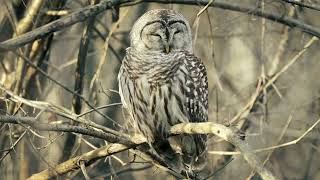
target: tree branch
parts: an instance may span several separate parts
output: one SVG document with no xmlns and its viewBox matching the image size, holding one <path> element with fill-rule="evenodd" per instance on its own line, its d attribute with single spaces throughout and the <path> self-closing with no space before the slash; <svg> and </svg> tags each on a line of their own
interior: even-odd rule
<svg viewBox="0 0 320 180">
<path fill-rule="evenodd" d="M 80 41 L 77 64 L 76 63 L 75 79 L 74 88 L 74 92 L 83 96 L 84 79 L 86 66 L 86 62 L 88 50 L 92 33 L 92 28 L 93 30 L 95 20 L 95 16 L 91 16 L 93 17 L 89 17 L 83 30 L 82 36 L 80 40 Z M 63 154 L 60 159 L 60 161 L 64 161 L 70 158 L 73 149 L 76 142 L 76 136 L 73 134 L 68 134 L 64 143 L 65 143 L 63 147 L 64 147 Z M 73 110 L 75 114 L 80 114 L 82 109 L 82 101 L 81 97 L 75 94 L 73 95 L 72 104 L 72 110 Z M 96 5 L 96 0 L 91 0 L 90 4 L 94 5 L 95 3 Z"/>
<path fill-rule="evenodd" d="M 35 177 L 39 178 L 39 174 L 42 174 L 41 177 L 51 178 L 57 174 L 62 174 L 79 168 L 79 160 L 83 160 L 88 163 L 103 157 L 135 147 L 145 143 L 146 142 L 142 138 L 134 140 L 127 139 L 123 137 L 115 137 L 111 135 L 101 132 L 97 132 L 92 128 L 85 128 L 69 125 L 47 124 L 43 123 L 39 123 L 33 118 L 27 117 L 5 116 L 0 116 L 0 122 L 20 124 L 19 123 L 27 124 L 38 130 L 61 131 L 68 132 L 72 132 L 79 133 L 87 135 L 91 135 L 95 137 L 101 138 L 113 143 L 117 142 L 121 144 L 113 144 L 106 146 L 100 148 L 84 154 L 75 158 L 69 160 L 56 166 L 55 171 L 52 172 L 48 170 L 46 170 L 34 175 Z M 272 180 L 275 179 L 271 172 L 264 168 L 261 161 L 259 159 L 253 152 L 247 143 L 241 140 L 239 136 L 232 129 L 220 124 L 211 122 L 204 123 L 183 123 L 173 126 L 170 131 L 171 135 L 184 134 L 213 134 L 229 142 L 237 147 L 240 151 L 244 158 L 255 171 L 264 179 Z"/>
<path fill-rule="evenodd" d="M 220 124 L 211 122 L 208 122 L 204 123 L 183 123 L 173 126 L 170 131 L 173 134 L 213 134 L 229 142 L 239 149 L 244 158 L 249 164 L 253 170 L 257 172 L 261 177 L 263 179 L 267 180 L 271 180 L 276 179 L 270 171 L 264 168 L 262 163 L 259 158 L 255 155 L 247 143 L 240 139 L 240 138 L 232 129 Z"/>
<path fill-rule="evenodd" d="M 66 124 L 57 124 L 43 123 L 39 122 L 36 118 L 32 117 L 6 116 L 0 115 L 0 123 L 22 124 L 28 125 L 35 129 L 42 131 L 46 131 L 65 132 L 70 132 L 77 133 L 94 137 L 102 139 L 108 141 L 108 142 L 125 144 L 127 145 L 131 145 L 136 144 L 131 141 L 131 140 L 124 136 L 115 135 L 110 133 L 106 133 L 90 127 L 86 126 L 77 126 Z"/>
<path fill-rule="evenodd" d="M 124 5 L 129 2 L 133 2 L 133 5 L 145 2 L 151 2 L 167 4 L 172 4 L 199 5 L 207 5 L 209 2 L 209 0 L 174 0 L 170 1 L 164 0 L 146 0 L 142 1 L 124 0 L 103 0 L 98 5 L 88 6 L 66 16 L 34 30 L 19 36 L 0 43 L 0 51 L 11 50 L 24 45 L 33 41 L 44 37 L 51 33 L 55 32 L 79 22 L 85 21 L 88 17 L 94 16 L 106 10 L 118 5 Z M 216 1 L 212 3 L 211 2 L 210 6 L 219 8 L 229 10 L 245 13 L 261 17 L 292 27 L 296 27 L 309 34 L 315 36 L 320 37 L 320 30 L 313 26 L 287 16 L 285 16 L 282 14 L 274 14 L 270 12 L 266 12 L 262 10 L 252 6 L 248 5 L 242 5 L 231 2 L 222 2 Z"/>
<path fill-rule="evenodd" d="M 103 158 L 107 156 L 127 150 L 131 148 L 133 148 L 133 145 L 132 147 L 120 144 L 109 144 L 111 145 L 104 146 L 100 148 L 90 151 L 79 156 L 75 157 L 55 166 L 54 169 L 47 169 L 31 176 L 26 180 L 35 180 L 50 179 L 59 175 L 62 175 L 73 170 L 79 169 L 80 167 L 80 163 L 78 162 L 84 162 L 86 166 L 92 164 L 95 160 Z"/>
<path fill-rule="evenodd" d="M 294 5 L 298 5 L 298 6 L 307 8 L 315 10 L 320 11 L 320 6 L 315 4 L 313 4 L 302 2 L 295 0 L 281 0 L 283 1 Z"/>
<path fill-rule="evenodd" d="M 35 101 L 26 99 L 19 96 L 15 94 L 11 91 L 6 89 L 0 83 L 0 90 L 2 90 L 7 94 L 11 96 L 11 100 L 16 102 L 20 102 L 31 107 L 44 111 L 48 111 L 56 114 L 62 117 L 90 126 L 101 130 L 105 132 L 113 134 L 119 136 L 122 134 L 117 131 L 101 125 L 97 124 L 92 121 L 85 119 L 84 119 L 80 117 L 84 115 L 79 115 L 75 114 L 71 111 L 61 106 L 56 105 L 48 102 L 40 101 Z M 97 108 L 93 108 L 94 111 Z"/>
</svg>

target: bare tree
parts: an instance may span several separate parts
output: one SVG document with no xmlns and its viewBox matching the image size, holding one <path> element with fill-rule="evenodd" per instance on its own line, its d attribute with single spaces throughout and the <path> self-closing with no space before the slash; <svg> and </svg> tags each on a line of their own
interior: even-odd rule
<svg viewBox="0 0 320 180">
<path fill-rule="evenodd" d="M 133 179 L 137 178 L 154 179 L 174 178 L 179 179 L 250 179 L 257 175 L 264 179 L 317 179 L 319 175 L 319 134 L 320 110 L 319 106 L 320 84 L 318 80 L 320 65 L 317 60 L 320 55 L 319 49 L 320 25 L 318 19 L 320 15 L 320 4 L 316 1 L 283 0 L 273 1 L 259 0 L 255 1 L 175 0 L 170 1 L 156 0 L 148 1 L 108 0 L 72 1 L 44 0 L 14 1 L 4 0 L 0 8 L 0 171 L 0 179 L 52 179 L 56 178 L 87 179 Z M 210 134 L 208 166 L 205 173 L 195 176 L 177 171 L 160 158 L 155 153 L 142 136 L 132 136 L 130 125 L 126 123 L 126 112 L 122 109 L 118 93 L 116 76 L 126 48 L 129 46 L 128 34 L 134 21 L 148 9 L 163 8 L 175 9 L 187 17 L 193 29 L 196 54 L 203 59 L 208 68 L 210 114 L 208 123 L 198 123 L 180 124 L 172 127 L 170 132 L 172 136 L 179 134 Z"/>
</svg>

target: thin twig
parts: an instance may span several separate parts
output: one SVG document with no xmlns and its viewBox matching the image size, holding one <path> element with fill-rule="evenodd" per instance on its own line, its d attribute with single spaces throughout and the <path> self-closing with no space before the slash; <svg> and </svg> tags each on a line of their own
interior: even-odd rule
<svg viewBox="0 0 320 180">
<path fill-rule="evenodd" d="M 115 23 L 112 26 L 108 34 L 108 35 L 105 40 L 104 45 L 103 55 L 102 55 L 96 71 L 90 83 L 89 90 L 90 88 L 90 92 L 93 92 L 93 87 L 97 80 L 98 82 L 99 80 L 101 71 L 104 64 L 106 60 L 107 56 L 107 54 L 109 46 L 109 41 L 112 35 L 116 30 L 121 22 L 125 19 L 126 16 L 129 11 L 129 9 L 127 9 L 123 14 L 119 20 Z"/>
<path fill-rule="evenodd" d="M 271 59 L 271 64 L 269 68 L 268 69 L 267 75 L 270 76 L 274 75 L 278 69 L 279 64 L 285 52 L 285 50 L 288 44 L 289 36 L 289 32 L 290 28 L 289 26 L 285 26 L 283 32 L 281 36 L 281 39 L 278 46 L 277 51 L 274 56 L 272 60 Z M 293 6 L 291 7 L 290 7 L 288 15 L 289 17 L 293 17 L 295 12 L 295 7 Z"/>
<path fill-rule="evenodd" d="M 123 166 L 115 172 L 118 175 L 123 174 L 127 172 L 134 172 L 148 169 L 152 167 L 153 167 L 153 165 L 149 163 L 143 164 L 144 165 L 139 165 L 138 163 L 131 163 Z M 97 176 L 98 177 L 96 177 L 92 179 L 96 179 L 98 180 L 104 178 L 110 177 L 112 174 L 110 171 L 109 173 Z M 132 164 L 133 164 L 135 165 L 133 166 Z"/>
<path fill-rule="evenodd" d="M 96 107 L 97 110 L 104 109 L 109 107 L 118 106 L 122 105 L 122 103 L 113 103 L 105 105 L 98 107 Z M 94 109 L 90 109 L 92 110 L 89 110 L 78 115 L 78 117 L 81 117 L 94 111 Z"/>
<path fill-rule="evenodd" d="M 1 150 L 0 149 L 0 154 L 1 152 L 5 152 L 4 154 L 0 159 L 0 165 L 1 163 L 6 156 L 11 152 L 20 141 L 24 136 L 27 131 L 24 131 L 17 140 L 13 143 L 9 149 Z"/>
<path fill-rule="evenodd" d="M 4 91 L 6 93 L 11 96 L 12 100 L 28 105 L 28 106 L 42 110 L 48 111 L 56 114 L 62 117 L 64 117 L 77 122 L 82 123 L 95 128 L 102 130 L 102 131 L 116 135 L 121 136 L 121 132 L 120 134 L 119 132 L 104 126 L 94 123 L 93 121 L 84 119 L 75 114 L 71 111 L 61 106 L 56 105 L 51 103 L 40 101 L 34 101 L 23 98 L 14 94 L 13 92 L 6 89 L 0 84 L 0 89 Z"/>
<path fill-rule="evenodd" d="M 252 150 L 253 153 L 258 153 L 262 152 L 276 149 L 280 148 L 285 147 L 296 144 L 298 143 L 310 133 L 320 122 L 320 119 L 318 119 L 314 124 L 307 129 L 304 133 L 294 140 L 288 142 L 273 146 L 264 148 L 256 149 L 257 150 Z M 241 153 L 242 152 L 237 152 L 219 151 L 209 151 L 209 154 L 227 155 L 240 155 Z"/>
<path fill-rule="evenodd" d="M 305 45 L 303 49 L 296 54 L 289 62 L 265 83 L 262 83 L 261 78 L 259 78 L 258 84 L 255 92 L 251 97 L 249 101 L 239 113 L 230 120 L 229 124 L 233 124 L 247 116 L 251 110 L 255 102 L 263 90 L 266 89 L 276 81 L 280 76 L 281 75 L 299 59 L 313 43 L 317 41 L 319 39 L 316 37 L 312 37 Z"/>
<path fill-rule="evenodd" d="M 88 19 L 84 28 L 80 42 L 78 56 L 78 60 L 76 65 L 75 78 L 74 91 L 78 94 L 83 95 L 84 80 L 85 72 L 86 62 L 90 40 L 92 34 L 92 30 L 94 26 L 95 16 L 93 16 Z M 76 142 L 76 136 L 72 134 L 68 134 L 66 137 L 65 143 L 63 147 L 64 147 L 63 154 L 60 159 L 60 161 L 64 161 L 70 157 L 73 149 Z M 72 110 L 73 110 L 75 114 L 80 114 L 82 109 L 82 101 L 81 97 L 75 94 L 73 95 L 72 104 Z M 96 2 L 95 0 L 91 0 L 91 4 L 95 4 Z M 70 123 L 73 125 L 74 121 Z M 83 168 L 82 171 L 84 171 Z M 85 171 L 84 174 L 85 175 Z"/>
<path fill-rule="evenodd" d="M 95 107 L 84 97 L 80 94 L 71 90 L 71 89 L 61 83 L 57 80 L 53 78 L 43 70 L 36 65 L 27 58 L 20 54 L 13 51 L 11 52 L 19 56 L 27 62 L 31 67 L 35 69 L 41 74 L 59 86 L 68 92 L 79 97 L 80 97 L 80 99 L 84 101 L 89 107 L 93 109 L 100 115 L 106 119 L 107 119 L 114 123 L 114 125 L 119 125 L 118 123 L 113 120 L 113 119 L 99 111 L 95 109 Z"/>
<path fill-rule="evenodd" d="M 290 115 L 287 121 L 287 122 L 284 127 L 279 137 L 278 138 L 276 143 L 275 144 L 275 145 L 279 144 L 282 139 L 284 136 L 288 127 L 292 120 L 292 115 Z M 274 150 L 273 150 L 269 152 L 267 156 L 263 162 L 263 165 L 265 165 L 270 158 Z M 255 175 L 255 171 L 252 171 L 248 177 L 247 180 L 249 180 Z"/>
<path fill-rule="evenodd" d="M 90 180 L 90 178 L 86 170 L 86 167 L 84 161 L 81 160 L 80 163 L 80 167 L 83 174 L 85 178 L 85 180 Z"/>
</svg>

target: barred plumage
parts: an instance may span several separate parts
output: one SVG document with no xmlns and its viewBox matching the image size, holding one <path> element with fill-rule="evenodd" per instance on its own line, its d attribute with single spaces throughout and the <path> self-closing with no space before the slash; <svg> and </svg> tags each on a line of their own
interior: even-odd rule
<svg viewBox="0 0 320 180">
<path fill-rule="evenodd" d="M 191 32 L 188 22 L 179 14 L 171 10 L 153 10 L 142 16 L 135 24 L 131 32 L 131 47 L 128 48 L 118 75 L 119 85 L 119 90 L 123 105 L 128 111 L 131 116 L 135 128 L 144 135 L 158 153 L 165 158 L 174 158 L 181 157 L 181 161 L 193 170 L 200 170 L 205 163 L 207 135 L 183 135 L 168 137 L 168 131 L 170 127 L 176 124 L 186 122 L 204 122 L 208 120 L 208 89 L 206 69 L 202 62 L 192 54 Z M 159 44 L 164 43 L 169 43 L 157 48 L 151 48 L 147 46 L 150 37 L 147 36 L 153 33 L 160 33 Z M 187 43 L 181 43 L 178 36 L 173 36 L 177 33 L 167 29 L 172 28 L 172 24 L 180 24 L 175 28 L 182 32 L 189 37 L 182 37 Z M 147 26 L 152 26 L 152 24 L 160 24 L 160 28 L 164 29 L 164 33 L 158 32 L 158 27 L 145 30 Z M 172 48 L 170 52 L 165 52 L 164 46 L 169 44 Z M 148 33 L 142 32 L 148 30 Z M 163 34 L 167 35 L 163 38 Z"/>
</svg>

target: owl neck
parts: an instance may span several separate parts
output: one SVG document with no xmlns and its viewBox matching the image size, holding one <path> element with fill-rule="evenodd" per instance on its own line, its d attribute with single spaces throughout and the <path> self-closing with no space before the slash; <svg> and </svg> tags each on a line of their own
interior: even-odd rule
<svg viewBox="0 0 320 180">
<path fill-rule="evenodd" d="M 140 50 L 137 49 L 132 47 L 128 47 L 126 50 L 127 54 L 131 54 L 140 57 L 141 60 L 146 60 L 150 61 L 150 58 L 150 57 L 154 57 L 151 60 L 157 61 L 161 61 L 162 62 L 167 60 L 168 61 L 172 59 L 176 59 L 180 57 L 190 53 L 189 51 L 183 50 L 176 50 L 169 53 L 165 53 L 161 51 Z"/>
<path fill-rule="evenodd" d="M 167 64 L 167 65 L 179 63 L 178 62 L 189 52 L 185 51 L 175 51 L 170 53 L 166 53 L 158 51 L 143 51 L 137 50 L 134 48 L 130 47 L 126 49 L 127 53 L 126 53 L 129 58 L 130 56 L 130 61 L 132 61 L 132 62 L 144 65 L 152 65 Z"/>
<path fill-rule="evenodd" d="M 138 51 L 133 48 L 127 48 L 127 53 L 123 63 L 126 68 L 128 72 L 133 72 L 138 76 L 147 74 L 151 76 L 158 73 L 168 74 L 165 72 L 172 72 L 176 71 L 183 62 L 183 58 L 186 54 L 188 52 L 184 51 L 181 51 L 167 54 L 158 52 L 142 52 Z"/>
</svg>

